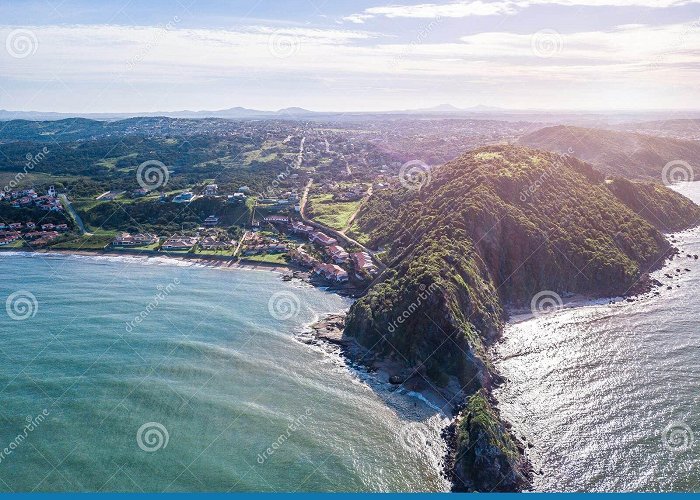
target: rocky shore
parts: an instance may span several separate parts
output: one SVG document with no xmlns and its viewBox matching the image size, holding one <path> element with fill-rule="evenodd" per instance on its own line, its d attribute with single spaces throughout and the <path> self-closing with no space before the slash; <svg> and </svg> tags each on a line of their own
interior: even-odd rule
<svg viewBox="0 0 700 500">
<path fill-rule="evenodd" d="M 367 372 L 372 374 L 378 381 L 389 384 L 394 387 L 419 394 L 434 408 L 439 408 L 442 413 L 449 416 L 454 416 L 463 403 L 464 397 L 456 379 L 442 389 L 437 387 L 427 378 L 424 367 L 406 368 L 403 363 L 395 362 L 375 353 L 363 346 L 354 338 L 344 334 L 346 314 L 331 314 L 323 318 L 311 326 L 311 337 L 308 342 L 317 342 L 326 343 L 340 348 L 340 352 L 349 362 L 363 367 Z"/>
</svg>

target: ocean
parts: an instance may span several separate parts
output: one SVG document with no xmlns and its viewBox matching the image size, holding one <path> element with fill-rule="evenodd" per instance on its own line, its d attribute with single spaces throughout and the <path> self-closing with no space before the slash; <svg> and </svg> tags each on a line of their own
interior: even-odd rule
<svg viewBox="0 0 700 500">
<path fill-rule="evenodd" d="M 514 432 L 528 443 L 528 451 L 536 472 L 534 486 L 538 491 L 700 491 L 700 347 L 700 261 L 691 256 L 700 253 L 700 229 L 675 234 L 680 254 L 652 276 L 663 282 L 659 296 L 649 295 L 630 303 L 624 300 L 591 302 L 582 307 L 565 308 L 547 315 L 523 321 L 513 321 L 505 328 L 504 341 L 494 348 L 497 368 L 508 381 L 495 392 L 503 416 L 512 423 Z M 698 203 L 700 199 L 700 182 L 676 185 L 675 189 Z"/>
<path fill-rule="evenodd" d="M 0 257 L 0 453 L 0 491 L 445 491 L 449 486 L 440 473 L 444 449 L 438 434 L 446 418 L 410 395 L 373 381 L 362 369 L 347 365 L 335 350 L 304 342 L 308 326 L 326 314 L 347 311 L 350 300 L 303 283 L 282 281 L 280 273 L 244 269 L 220 270 L 173 259 L 52 255 L 1 252 Z"/>
<path fill-rule="evenodd" d="M 445 491 L 450 487 L 440 472 L 445 448 L 438 434 L 448 420 L 417 398 L 380 383 L 327 346 L 308 344 L 308 326 L 326 314 L 347 311 L 350 300 L 297 281 L 285 283 L 276 272 L 241 269 L 225 271 L 173 259 L 52 255 L 1 252 L 0 261 L 0 377 L 0 491 Z M 536 472 L 534 486 L 538 491 L 683 491 L 700 489 L 700 411 L 700 325 L 696 315 L 700 293 L 700 261 L 685 255 L 700 254 L 700 231 L 695 229 L 675 235 L 681 256 L 654 275 L 664 283 L 659 296 L 646 296 L 633 302 L 600 300 L 532 319 L 510 321 L 502 342 L 493 348 L 497 368 L 508 381 L 495 391 L 501 412 L 525 444 Z M 680 192 L 700 202 L 700 183 L 675 186 Z"/>
</svg>

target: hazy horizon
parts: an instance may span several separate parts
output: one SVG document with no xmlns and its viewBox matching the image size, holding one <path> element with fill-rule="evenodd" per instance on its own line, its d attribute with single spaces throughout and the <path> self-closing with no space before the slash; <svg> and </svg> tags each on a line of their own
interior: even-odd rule
<svg viewBox="0 0 700 500">
<path fill-rule="evenodd" d="M 447 102 L 461 109 L 481 105 L 516 110 L 567 110 L 578 111 L 638 109 L 639 102 L 653 110 L 684 110 L 700 101 L 696 75 L 700 64 L 700 5 L 697 0 L 554 0 L 442 1 L 432 2 L 369 0 L 316 5 L 301 1 L 249 6 L 239 2 L 224 5 L 207 0 L 187 5 L 157 1 L 141 6 L 109 0 L 95 6 L 83 0 L 68 0 L 58 4 L 30 1 L 0 5 L 0 73 L 0 109 L 71 113 L 148 113 L 172 110 L 217 110 L 235 106 L 264 110 L 298 107 L 325 112 L 371 112 L 434 107 Z"/>
</svg>

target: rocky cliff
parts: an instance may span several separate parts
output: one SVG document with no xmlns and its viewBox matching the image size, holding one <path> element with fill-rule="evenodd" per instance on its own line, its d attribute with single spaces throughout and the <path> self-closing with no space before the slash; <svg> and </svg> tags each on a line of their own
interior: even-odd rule
<svg viewBox="0 0 700 500">
<path fill-rule="evenodd" d="M 474 150 L 424 176 L 422 185 L 374 197 L 360 214 L 357 222 L 375 246 L 386 245 L 389 268 L 367 294 L 355 303 L 348 314 L 345 332 L 377 356 L 405 365 L 407 372 L 420 375 L 437 387 L 458 386 L 468 404 L 460 416 L 455 439 L 454 477 L 462 489 L 481 491 L 521 489 L 526 482 L 525 465 L 516 445 L 485 397 L 496 375 L 491 368 L 485 348 L 499 337 L 505 319 L 504 305 L 529 305 L 544 293 L 550 300 L 571 292 L 596 296 L 626 294 L 650 268 L 659 267 L 672 248 L 657 228 L 675 230 L 698 223 L 700 208 L 662 186 L 632 183 L 624 180 L 606 181 L 603 175 L 582 161 L 564 155 L 511 146 L 494 146 Z"/>
</svg>

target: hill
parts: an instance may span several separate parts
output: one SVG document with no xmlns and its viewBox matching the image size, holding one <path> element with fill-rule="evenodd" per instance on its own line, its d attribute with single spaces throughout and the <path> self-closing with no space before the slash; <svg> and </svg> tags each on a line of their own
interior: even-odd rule
<svg viewBox="0 0 700 500">
<path fill-rule="evenodd" d="M 602 172 L 610 176 L 620 176 L 632 179 L 647 179 L 662 182 L 662 170 L 667 163 L 680 160 L 686 162 L 694 169 L 694 179 L 700 179 L 700 143 L 696 142 L 662 137 L 658 137 L 637 133 L 567 126 L 545 127 L 521 137 L 518 142 L 522 145 L 564 154 L 568 153 L 592 164 Z"/>
<path fill-rule="evenodd" d="M 402 380 L 421 377 L 437 387 L 459 389 L 468 402 L 454 429 L 454 476 L 457 490 L 518 490 L 527 485 L 527 463 L 490 402 L 487 391 L 499 377 L 493 372 L 486 348 L 500 336 L 506 315 L 505 306 L 534 306 L 534 313 L 568 293 L 581 293 L 593 296 L 615 296 L 631 291 L 648 270 L 659 266 L 672 249 L 657 227 L 677 230 L 698 223 L 700 207 L 662 186 L 624 181 L 607 182 L 602 174 L 576 158 L 514 146 L 490 146 L 472 151 L 424 176 L 431 181 L 417 190 L 400 190 L 371 200 L 358 216 L 358 225 L 369 237 L 371 246 L 387 246 L 386 260 L 391 267 L 350 309 L 344 334 L 367 348 L 376 359 L 403 365 Z"/>
</svg>

